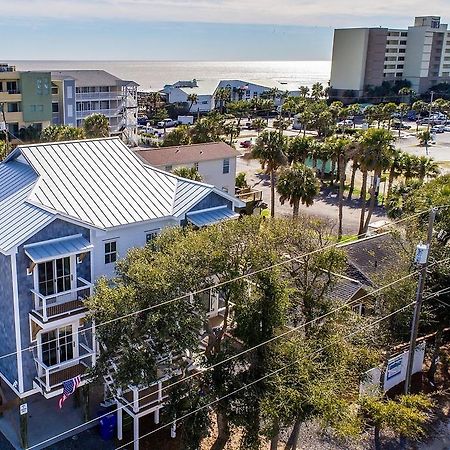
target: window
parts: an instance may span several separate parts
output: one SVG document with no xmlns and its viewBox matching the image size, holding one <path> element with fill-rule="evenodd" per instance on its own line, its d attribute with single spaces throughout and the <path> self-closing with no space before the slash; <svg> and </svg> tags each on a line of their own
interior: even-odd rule
<svg viewBox="0 0 450 450">
<path fill-rule="evenodd" d="M 36 79 L 36 95 L 43 95 L 43 84 L 42 79 Z"/>
<path fill-rule="evenodd" d="M 401 32 L 401 37 L 407 37 L 408 35 L 408 33 L 406 32 Z"/>
<path fill-rule="evenodd" d="M 105 264 L 108 264 L 116 262 L 117 258 L 117 242 L 115 241 L 105 242 Z"/>
<path fill-rule="evenodd" d="M 396 75 L 395 76 L 399 78 L 403 76 L 403 73 L 396 73 Z"/>
<path fill-rule="evenodd" d="M 52 86 L 51 91 L 52 95 L 57 95 L 59 91 L 58 88 L 58 86 L 53 83 L 52 82 Z"/>
<path fill-rule="evenodd" d="M 73 86 L 67 86 L 66 91 L 66 95 L 67 99 L 72 99 L 73 97 Z"/>
<path fill-rule="evenodd" d="M 108 86 L 100 86 L 99 88 L 99 92 L 110 92 L 110 87 Z"/>
<path fill-rule="evenodd" d="M 15 81 L 7 81 L 6 85 L 6 89 L 9 94 L 15 94 L 19 93 L 18 88 L 18 83 Z"/>
<path fill-rule="evenodd" d="M 399 53 L 406 53 L 406 49 L 399 49 Z"/>
<path fill-rule="evenodd" d="M 56 102 L 52 102 L 52 112 L 54 113 L 58 113 L 59 111 L 59 104 Z"/>
<path fill-rule="evenodd" d="M 45 296 L 48 296 L 71 290 L 71 276 L 70 257 L 66 257 L 60 259 L 43 262 L 38 264 L 38 289 L 39 293 Z"/>
<path fill-rule="evenodd" d="M 401 40 L 400 43 L 400 45 L 407 45 L 407 41 L 403 40 Z"/>
<path fill-rule="evenodd" d="M 74 358 L 73 349 L 73 342 L 72 325 L 68 325 L 57 329 L 41 333 L 41 342 L 42 360 L 46 366 L 50 367 L 70 360 Z"/>
<path fill-rule="evenodd" d="M 397 65 L 397 69 L 403 69 L 404 67 L 404 65 Z"/>
<path fill-rule="evenodd" d="M 228 174 L 230 171 L 230 162 L 229 158 L 227 158 L 223 160 L 223 174 Z"/>
<path fill-rule="evenodd" d="M 100 101 L 100 109 L 102 110 L 106 110 L 110 109 L 110 102 L 107 100 L 104 100 Z"/>
<path fill-rule="evenodd" d="M 11 113 L 14 112 L 20 112 L 20 103 L 18 102 L 10 102 L 12 103 L 7 103 L 7 112 Z"/>
<path fill-rule="evenodd" d="M 405 57 L 403 56 L 399 56 L 398 59 L 398 61 L 405 61 Z"/>
<path fill-rule="evenodd" d="M 7 124 L 8 130 L 8 132 L 14 136 L 16 136 L 19 132 L 19 126 L 18 122 L 11 122 Z"/>
<path fill-rule="evenodd" d="M 387 45 L 398 45 L 399 41 L 397 40 L 388 40 L 387 43 Z"/>
<path fill-rule="evenodd" d="M 386 50 L 386 53 L 397 53 L 397 49 L 395 48 L 390 48 Z"/>
<path fill-rule="evenodd" d="M 67 105 L 67 115 L 69 118 L 73 117 L 73 105 Z"/>
<path fill-rule="evenodd" d="M 385 57 L 385 61 L 390 61 L 388 62 L 396 61 L 397 59 L 397 57 L 395 56 L 391 57 Z"/>
<path fill-rule="evenodd" d="M 146 234 L 146 243 L 150 242 L 151 241 L 157 237 L 160 231 L 160 229 L 156 229 L 156 230 L 147 231 Z"/>
</svg>

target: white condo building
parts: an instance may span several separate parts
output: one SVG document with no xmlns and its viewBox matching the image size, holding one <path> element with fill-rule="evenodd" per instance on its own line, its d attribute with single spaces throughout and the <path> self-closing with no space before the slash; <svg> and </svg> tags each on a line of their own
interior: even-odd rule
<svg viewBox="0 0 450 450">
<path fill-rule="evenodd" d="M 52 124 L 64 124 L 78 127 L 82 126 L 85 118 L 94 113 L 100 113 L 108 117 L 111 135 L 124 134 L 128 141 L 135 142 L 137 134 L 137 89 L 139 85 L 133 81 L 123 80 L 103 70 L 66 70 L 62 71 L 52 71 Z"/>
<path fill-rule="evenodd" d="M 407 80 L 411 82 L 412 89 L 418 93 L 425 93 L 434 85 L 445 82 L 450 82 L 450 33 L 447 24 L 441 24 L 441 18 L 437 16 L 415 17 L 415 24 L 406 29 L 371 28 L 337 29 L 334 35 L 331 77 L 332 96 L 337 98 L 349 96 L 361 97 L 368 86 L 380 86 L 384 81 Z"/>
</svg>

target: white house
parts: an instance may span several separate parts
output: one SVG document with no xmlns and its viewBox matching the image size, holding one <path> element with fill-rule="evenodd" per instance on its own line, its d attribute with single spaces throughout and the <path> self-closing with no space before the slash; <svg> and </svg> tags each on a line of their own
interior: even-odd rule
<svg viewBox="0 0 450 450">
<path fill-rule="evenodd" d="M 223 142 L 218 142 L 214 143 L 207 143 L 167 147 L 152 149 L 140 149 L 135 152 L 142 160 L 150 165 L 169 172 L 177 168 L 184 167 L 195 167 L 201 176 L 204 182 L 211 184 L 223 191 L 234 195 L 235 189 L 236 167 L 236 159 L 239 154 L 234 148 Z"/>
<path fill-rule="evenodd" d="M 82 386 L 86 381 L 87 370 L 95 364 L 97 348 L 94 326 L 87 317 L 83 299 L 90 295 L 96 278 L 114 275 L 115 262 L 131 248 L 142 246 L 165 227 L 189 224 L 199 227 L 239 217 L 233 210 L 242 202 L 213 186 L 184 179 L 145 164 L 117 138 L 26 145 L 16 148 L 0 165 L 0 345 L 0 379 L 6 405 L 1 406 L 5 411 L 0 421 L 0 430 L 16 448 L 22 448 L 19 439 L 19 402 L 27 403 L 27 412 L 21 415 L 21 421 L 26 423 L 28 447 L 83 423 L 82 410 L 71 405 L 58 412 L 55 397 L 62 394 L 64 381 L 80 376 Z"/>
<path fill-rule="evenodd" d="M 292 83 L 274 80 L 254 80 L 250 81 L 236 80 L 194 80 L 190 81 L 179 81 L 171 85 L 166 85 L 162 91 L 167 96 L 167 100 L 169 104 L 180 103 L 187 103 L 190 107 L 190 112 L 194 113 L 198 112 L 202 113 L 209 112 L 217 108 L 217 103 L 215 97 L 218 89 L 225 88 L 229 88 L 231 95 L 231 101 L 242 100 L 250 100 L 254 98 L 259 98 L 263 93 L 275 88 L 282 92 L 287 91 L 293 96 L 299 96 L 298 86 Z M 197 94 L 197 102 L 192 105 L 188 99 L 191 94 Z M 276 104 L 279 104 L 279 100 L 276 100 Z"/>
</svg>

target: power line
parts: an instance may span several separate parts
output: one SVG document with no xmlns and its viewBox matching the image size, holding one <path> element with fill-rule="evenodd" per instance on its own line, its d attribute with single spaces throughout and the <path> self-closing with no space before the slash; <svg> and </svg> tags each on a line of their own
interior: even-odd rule
<svg viewBox="0 0 450 450">
<path fill-rule="evenodd" d="M 189 298 L 193 295 L 197 295 L 226 285 L 255 275 L 259 273 L 297 261 L 304 257 L 319 253 L 326 250 L 343 246 L 349 243 L 357 244 L 363 240 L 355 240 L 355 237 L 349 237 L 349 238 L 300 255 L 271 265 L 234 278 L 217 283 L 211 286 L 200 289 L 196 291 L 179 296 L 157 304 L 120 316 L 108 320 L 99 324 L 88 327 L 81 330 L 77 333 L 68 333 L 66 337 L 73 336 L 79 332 L 83 333 L 115 322 L 145 312 L 185 299 Z M 400 223 L 417 217 L 429 211 L 430 210 L 424 210 L 409 216 L 381 226 L 379 229 L 391 227 Z M 15 355 L 19 352 L 30 351 L 38 347 L 38 343 L 16 351 L 0 356 L 0 360 Z M 46 344 L 59 341 L 57 339 L 46 341 Z M 356 236 L 358 238 L 366 235 L 366 232 Z"/>
<path fill-rule="evenodd" d="M 164 391 L 182 382 L 184 382 L 194 377 L 209 371 L 217 367 L 260 347 L 283 337 L 288 334 L 292 333 L 329 315 L 342 309 L 347 308 L 353 303 L 382 290 L 417 274 L 419 272 L 414 272 L 392 282 L 376 290 L 338 308 L 324 315 L 319 317 L 277 336 L 226 359 L 206 368 L 202 371 L 188 376 L 164 387 Z M 88 424 L 95 422 L 101 418 L 125 408 L 125 404 L 105 414 L 64 432 L 50 438 L 28 449 L 29 450 L 35 447 L 49 442 L 68 433 L 76 430 Z M 437 261 L 430 265 L 430 266 L 444 262 L 449 261 L 450 257 L 445 260 Z M 150 393 L 140 398 L 142 400 L 154 394 Z M 426 299 L 431 298 L 431 295 L 425 298 Z"/>
<path fill-rule="evenodd" d="M 293 365 L 299 362 L 295 361 L 269 373 L 264 376 L 245 385 L 238 389 L 204 405 L 184 415 L 170 423 L 163 425 L 152 431 L 136 438 L 121 446 L 116 448 L 116 450 L 120 450 L 141 439 L 149 436 L 180 421 L 217 403 L 262 381 L 285 370 Z M 346 338 L 351 337 L 374 326 L 384 320 L 391 317 L 396 314 L 405 310 L 416 303 L 415 301 L 375 321 L 367 326 L 363 327 L 356 331 L 343 337 Z M 313 357 L 334 344 L 332 341 L 331 343 L 311 353 L 307 358 Z"/>
</svg>

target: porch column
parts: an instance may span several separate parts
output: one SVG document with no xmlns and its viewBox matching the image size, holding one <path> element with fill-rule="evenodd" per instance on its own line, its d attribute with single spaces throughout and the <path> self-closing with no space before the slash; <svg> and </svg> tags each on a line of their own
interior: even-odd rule
<svg viewBox="0 0 450 450">
<path fill-rule="evenodd" d="M 117 416 L 117 438 L 118 440 L 122 440 L 123 438 L 123 410 L 120 404 L 116 400 Z"/>
<path fill-rule="evenodd" d="M 95 320 L 92 320 L 92 349 L 93 353 L 92 358 L 92 367 L 94 367 L 96 363 L 96 335 Z"/>
<path fill-rule="evenodd" d="M 160 412 L 159 408 L 155 410 L 154 415 L 154 422 L 155 424 L 159 424 L 160 418 Z"/>
<path fill-rule="evenodd" d="M 139 450 L 139 418 L 138 416 L 134 416 L 133 419 L 133 432 L 134 444 L 133 449 L 135 450 Z"/>
</svg>

